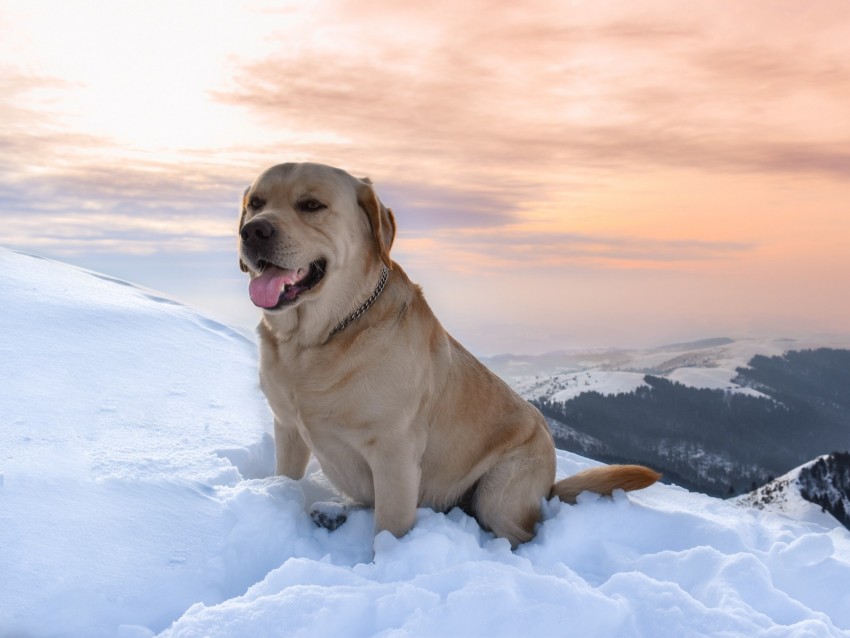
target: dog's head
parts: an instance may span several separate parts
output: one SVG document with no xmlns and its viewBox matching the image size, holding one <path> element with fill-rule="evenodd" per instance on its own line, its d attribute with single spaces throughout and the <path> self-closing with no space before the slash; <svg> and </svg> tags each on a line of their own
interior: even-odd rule
<svg viewBox="0 0 850 638">
<path fill-rule="evenodd" d="M 290 164 L 277 165 L 265 171 L 244 194 L 239 226 L 241 269 L 251 275 L 250 294 L 253 303 L 268 312 L 280 311 L 326 294 L 325 289 L 336 288 L 339 297 L 341 287 L 357 288 L 357 278 L 368 278 L 380 262 L 392 267 L 389 254 L 395 235 L 395 223 L 392 213 L 378 199 L 368 178 L 358 179 L 339 169 L 318 164 Z M 365 286 L 374 286 L 370 280 Z"/>
</svg>

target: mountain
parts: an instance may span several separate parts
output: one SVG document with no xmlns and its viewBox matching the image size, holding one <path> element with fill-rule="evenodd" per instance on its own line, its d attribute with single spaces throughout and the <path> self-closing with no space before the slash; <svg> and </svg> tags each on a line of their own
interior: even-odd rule
<svg viewBox="0 0 850 638">
<path fill-rule="evenodd" d="M 821 348 L 850 349 L 850 336 L 833 336 L 820 339 L 756 338 L 738 339 L 720 337 L 643 349 L 602 348 L 564 350 L 537 355 L 502 355 L 482 358 L 482 362 L 503 378 L 528 399 L 564 399 L 553 395 L 565 389 L 576 388 L 572 396 L 588 391 L 612 394 L 637 389 L 645 375 L 662 377 L 695 388 L 718 389 L 755 396 L 763 396 L 757 389 L 739 385 L 735 381 L 739 368 L 746 368 L 755 356 L 778 357 L 788 352 Z"/>
<path fill-rule="evenodd" d="M 594 352 L 592 361 L 582 352 L 556 353 L 518 365 L 515 360 L 498 359 L 494 364 L 508 381 L 546 415 L 558 447 L 608 462 L 638 462 L 657 468 L 672 482 L 716 496 L 728 496 L 746 492 L 829 450 L 850 450 L 850 349 L 811 347 L 815 342 L 719 338 L 640 351 Z M 535 374 L 526 374 L 534 366 Z"/>
<path fill-rule="evenodd" d="M 737 499 L 741 505 L 780 513 L 802 519 L 816 520 L 818 513 L 832 516 L 850 530 L 850 453 L 838 452 L 823 456 L 805 464 Z"/>
<path fill-rule="evenodd" d="M 850 582 L 850 534 L 833 519 L 796 520 L 666 485 L 606 498 L 584 493 L 575 507 L 549 502 L 534 540 L 513 551 L 457 508 L 446 514 L 420 508 L 414 529 L 399 540 L 385 533 L 373 538 L 373 512 L 357 510 L 334 533 L 314 526 L 306 507 L 335 496 L 314 460 L 301 482 L 273 476 L 272 418 L 258 384 L 256 346 L 253 339 L 154 292 L 95 273 L 0 249 L 0 637 L 118 638 L 332 636 L 606 636 L 848 636 L 850 619 L 845 583 Z M 568 452 L 557 452 L 559 477 L 599 463 Z"/>
</svg>

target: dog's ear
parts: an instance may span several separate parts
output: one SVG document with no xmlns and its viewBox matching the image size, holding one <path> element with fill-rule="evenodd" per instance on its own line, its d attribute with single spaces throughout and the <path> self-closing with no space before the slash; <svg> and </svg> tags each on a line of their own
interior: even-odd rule
<svg viewBox="0 0 850 638">
<path fill-rule="evenodd" d="M 377 196 L 372 186 L 370 178 L 363 178 L 358 189 L 358 203 L 365 212 L 370 225 L 377 252 L 381 259 L 388 268 L 392 269 L 392 262 L 389 254 L 396 232 L 396 225 L 392 211 L 383 205 Z"/>
<path fill-rule="evenodd" d="M 247 211 L 248 194 L 250 190 L 250 186 L 244 192 L 243 196 L 242 203 L 241 211 L 239 220 L 237 236 L 241 233 L 242 228 L 245 222 Z M 244 272 L 249 272 L 249 269 L 242 259 L 240 257 L 239 261 L 240 269 Z"/>
</svg>

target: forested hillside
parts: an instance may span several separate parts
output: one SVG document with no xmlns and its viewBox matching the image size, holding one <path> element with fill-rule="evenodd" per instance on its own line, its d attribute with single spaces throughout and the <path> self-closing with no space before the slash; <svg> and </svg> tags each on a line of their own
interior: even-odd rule
<svg viewBox="0 0 850 638">
<path fill-rule="evenodd" d="M 805 499 L 820 506 L 831 514 L 850 530 L 850 453 L 832 453 L 801 469 L 799 479 L 801 494 Z"/>
</svg>

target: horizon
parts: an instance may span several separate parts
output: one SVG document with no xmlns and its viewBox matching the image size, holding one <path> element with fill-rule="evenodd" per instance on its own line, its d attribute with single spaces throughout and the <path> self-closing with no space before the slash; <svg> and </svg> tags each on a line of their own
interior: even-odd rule
<svg viewBox="0 0 850 638">
<path fill-rule="evenodd" d="M 809 338 L 848 335 L 850 305 L 842 291 L 849 270 L 850 122 L 844 113 L 850 100 L 849 8 L 837 0 L 804 7 L 789 1 L 722 7 L 706 1 L 677 5 L 646 1 L 615 6 L 529 1 L 498 11 L 479 1 L 410 7 L 396 3 L 336 1 L 207 5 L 189 0 L 161 5 L 74 0 L 47 5 L 1 3 L 0 128 L 0 215 L 5 221 L 0 246 L 81 266 L 163 292 L 218 319 L 249 330 L 259 321 L 236 257 L 236 222 L 241 193 L 264 168 L 287 161 L 317 161 L 372 178 L 381 200 L 395 211 L 399 232 L 391 255 L 423 289 L 440 322 L 469 349 L 482 356 L 605 347 L 642 348 L 719 336 Z"/>
</svg>

